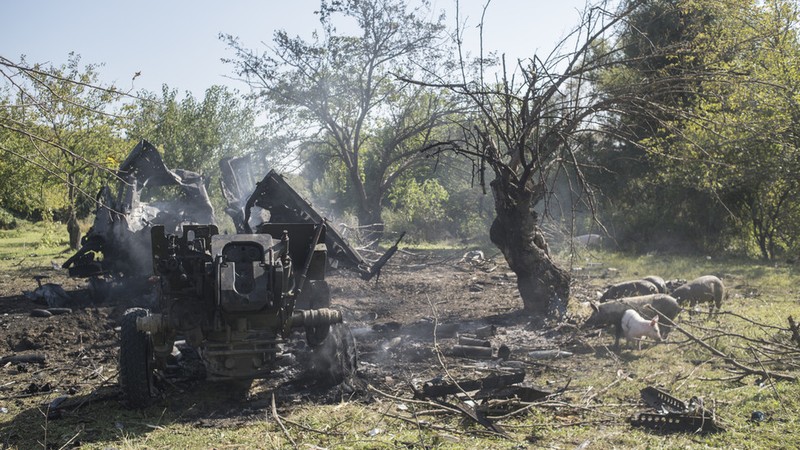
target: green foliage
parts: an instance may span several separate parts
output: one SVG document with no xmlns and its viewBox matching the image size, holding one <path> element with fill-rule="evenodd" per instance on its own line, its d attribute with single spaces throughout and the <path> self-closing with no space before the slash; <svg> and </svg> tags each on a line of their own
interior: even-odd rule
<svg viewBox="0 0 800 450">
<path fill-rule="evenodd" d="M 591 180 L 606 196 L 604 219 L 616 229 L 618 241 L 636 249 L 659 248 L 664 235 L 688 248 L 720 251 L 756 252 L 766 259 L 797 250 L 796 243 L 799 184 L 796 175 L 800 169 L 796 118 L 800 116 L 795 94 L 800 86 L 798 27 L 798 8 L 795 2 L 781 1 L 686 0 L 645 2 L 635 10 L 619 43 L 625 51 L 624 64 L 599 72 L 596 85 L 610 94 L 631 90 L 645 79 L 654 84 L 645 94 L 659 106 L 656 115 L 619 115 L 613 124 L 628 134 L 626 141 L 598 140 L 598 150 L 590 159 L 601 170 L 589 172 Z"/>
<path fill-rule="evenodd" d="M 698 8 L 685 8 L 688 2 L 660 1 L 640 3 L 630 15 L 617 42 L 607 43 L 594 51 L 599 54 L 615 55 L 610 49 L 619 48 L 616 57 L 609 57 L 609 64 L 595 74 L 596 86 L 608 95 L 626 95 L 646 98 L 651 104 L 646 114 L 624 106 L 610 121 L 610 126 L 618 131 L 611 137 L 599 137 L 587 154 L 592 164 L 587 172 L 590 182 L 603 193 L 600 217 L 623 248 L 642 251 L 654 249 L 695 249 L 705 247 L 704 235 L 718 231 L 717 215 L 720 208 L 706 207 L 715 204 L 690 184 L 677 183 L 664 174 L 658 157 L 641 142 L 662 137 L 667 133 L 662 124 L 683 115 L 682 111 L 696 101 L 695 79 L 701 65 L 701 55 L 696 51 L 695 38 L 703 31 L 698 26 L 708 20 L 708 12 Z M 625 2 L 629 7 L 636 2 Z"/>
<path fill-rule="evenodd" d="M 717 20 L 707 25 L 699 44 L 711 69 L 728 75 L 702 81 L 703 97 L 692 110 L 696 119 L 679 121 L 680 140 L 670 136 L 650 142 L 657 151 L 673 156 L 662 165 L 671 181 L 690 186 L 719 200 L 737 219 L 734 223 L 741 234 L 752 237 L 762 258 L 772 259 L 788 251 L 797 251 L 795 236 L 800 232 L 796 227 L 800 210 L 800 182 L 795 174 L 800 173 L 800 142 L 797 138 L 800 127 L 800 109 L 796 92 L 800 91 L 800 35 L 796 26 L 800 21 L 800 9 L 795 2 L 771 1 L 763 3 L 711 2 L 705 6 L 713 10 Z"/>
<path fill-rule="evenodd" d="M 0 229 L 5 230 L 9 230 L 17 228 L 18 224 L 16 219 L 13 215 L 3 208 L 0 208 Z"/>
<path fill-rule="evenodd" d="M 431 241 L 441 237 L 449 224 L 446 215 L 445 204 L 449 197 L 448 192 L 434 179 L 427 179 L 420 183 L 413 179 L 409 179 L 395 184 L 388 197 L 393 211 L 392 218 L 389 228 L 398 231 L 407 231 L 411 239 Z"/>
<path fill-rule="evenodd" d="M 64 227 L 50 219 L 52 214 L 47 213 L 43 215 L 44 219 L 36 224 L 41 232 L 41 234 L 36 245 L 37 250 L 45 249 L 65 245 L 69 243 L 65 240 L 66 235 Z"/>
<path fill-rule="evenodd" d="M 0 162 L 0 198 L 6 207 L 25 216 L 41 216 L 44 212 L 63 210 L 65 216 L 88 214 L 93 198 L 106 176 L 116 168 L 114 164 L 123 154 L 125 145 L 120 137 L 119 116 L 114 115 L 112 109 L 121 96 L 112 89 L 99 88 L 98 65 L 82 65 L 78 55 L 70 54 L 67 63 L 59 66 L 49 65 L 29 65 L 23 60 L 19 65 L 25 69 L 16 69 L 18 80 L 5 92 L 14 92 L 3 99 L 0 111 L 0 150 L 5 155 Z"/>
<path fill-rule="evenodd" d="M 253 52 L 231 36 L 223 37 L 236 52 L 235 63 L 240 74 L 248 79 L 267 110 L 279 110 L 284 118 L 289 117 L 287 128 L 304 143 L 300 149 L 312 164 L 304 169 L 305 175 L 316 184 L 325 177 L 325 170 L 332 166 L 338 172 L 326 182 L 334 183 L 336 192 L 345 196 L 337 199 L 337 204 L 353 210 L 362 224 L 381 223 L 381 209 L 394 183 L 404 177 L 404 173 L 426 163 L 420 150 L 435 140 L 435 131 L 444 125 L 455 108 L 450 100 L 440 92 L 398 79 L 398 76 L 412 77 L 435 73 L 448 58 L 442 39 L 444 35 L 443 17 L 431 19 L 430 5 L 425 2 L 416 8 L 398 0 L 349 0 L 322 3 L 319 14 L 322 28 L 310 41 L 291 37 L 284 31 L 276 32 L 271 49 L 262 54 Z M 341 21 L 356 22 L 360 34 L 352 35 L 339 31 L 336 26 Z M 315 163 L 323 161 L 327 165 L 320 167 Z"/>
</svg>

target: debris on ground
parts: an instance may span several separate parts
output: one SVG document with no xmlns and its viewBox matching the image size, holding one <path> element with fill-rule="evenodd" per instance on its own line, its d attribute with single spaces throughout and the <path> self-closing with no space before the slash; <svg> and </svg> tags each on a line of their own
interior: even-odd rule
<svg viewBox="0 0 800 450">
<path fill-rule="evenodd" d="M 22 293 L 29 299 L 38 303 L 45 304 L 51 308 L 63 308 L 71 305 L 74 303 L 72 297 L 59 284 L 51 283 L 40 284 L 33 292 L 25 291 Z"/>
<path fill-rule="evenodd" d="M 725 431 L 717 422 L 714 410 L 706 408 L 702 399 L 698 397 L 692 397 L 688 403 L 684 402 L 657 388 L 650 386 L 641 390 L 642 399 L 652 410 L 640 412 L 629 420 L 632 426 L 645 428 L 666 433 L 678 432 L 695 433 L 708 433 Z"/>
</svg>

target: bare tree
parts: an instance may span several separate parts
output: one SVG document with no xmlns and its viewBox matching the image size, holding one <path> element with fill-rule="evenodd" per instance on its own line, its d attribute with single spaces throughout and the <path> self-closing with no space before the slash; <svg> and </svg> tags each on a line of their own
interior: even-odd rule
<svg viewBox="0 0 800 450">
<path fill-rule="evenodd" d="M 623 114 L 647 114 L 658 110 L 652 93 L 669 85 L 661 80 L 639 80 L 639 84 L 611 93 L 595 89 L 594 82 L 602 75 L 625 63 L 616 36 L 623 21 L 640 3 L 634 2 L 619 11 L 606 10 L 606 4 L 587 8 L 578 27 L 570 34 L 544 59 L 536 55 L 529 59 L 518 61 L 516 70 L 509 71 L 503 58 L 500 72 L 491 82 L 487 81 L 484 55 L 479 58 L 476 80 L 467 79 L 467 64 L 462 56 L 462 80 L 458 83 L 440 83 L 465 98 L 479 113 L 463 126 L 463 139 L 451 141 L 448 149 L 473 159 L 483 184 L 488 180 L 495 202 L 495 217 L 490 230 L 490 239 L 502 252 L 511 269 L 517 274 L 519 291 L 526 311 L 535 315 L 562 315 L 566 310 L 570 289 L 570 275 L 553 260 L 541 229 L 541 213 L 534 208 L 547 204 L 553 194 L 555 180 L 566 175 L 577 185 L 593 212 L 592 188 L 585 181 L 584 170 L 592 159 L 584 150 L 591 137 L 605 132 L 621 140 L 627 139 L 625 130 L 613 128 L 613 118 Z"/>
</svg>

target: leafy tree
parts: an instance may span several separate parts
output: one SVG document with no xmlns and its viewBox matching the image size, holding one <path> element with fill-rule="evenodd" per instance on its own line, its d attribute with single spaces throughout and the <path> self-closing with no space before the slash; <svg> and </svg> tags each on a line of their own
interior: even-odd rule
<svg viewBox="0 0 800 450">
<path fill-rule="evenodd" d="M 256 151 L 266 152 L 256 124 L 256 113 L 252 105 L 224 86 L 213 86 L 206 90 L 204 98 L 200 101 L 187 91 L 182 99 L 178 99 L 178 91 L 164 85 L 160 97 L 150 93 L 142 93 L 142 99 L 129 106 L 131 120 L 127 125 L 128 137 L 135 139 L 145 139 L 164 149 L 164 162 L 169 167 L 179 167 L 209 175 L 218 173 L 218 161 L 227 156 L 237 156 Z"/>
<path fill-rule="evenodd" d="M 212 180 L 220 180 L 219 161 L 225 157 L 252 155 L 252 175 L 258 180 L 266 174 L 273 153 L 260 127 L 256 125 L 256 112 L 251 102 L 245 100 L 224 86 L 213 86 L 207 89 L 202 99 L 197 99 L 187 91 L 182 99 L 178 97 L 178 91 L 164 85 L 160 96 L 144 92 L 140 94 L 141 98 L 128 106 L 129 115 L 132 119 L 127 125 L 127 135 L 132 138 L 148 140 L 162 150 L 164 163 L 171 168 L 179 168 L 198 172 L 204 176 L 207 184 Z M 220 189 L 214 189 L 207 185 L 210 197 L 220 223 L 228 221 L 228 217 L 221 213 L 226 208 L 226 201 Z"/>
<path fill-rule="evenodd" d="M 323 30 L 310 41 L 291 37 L 284 31 L 277 32 L 271 48 L 260 54 L 248 49 L 234 37 L 223 36 L 236 53 L 235 63 L 238 73 L 247 79 L 266 105 L 292 115 L 298 129 L 307 131 L 304 141 L 313 143 L 304 147 L 323 152 L 317 160 L 328 160 L 340 167 L 346 184 L 343 188 L 361 224 L 382 223 L 381 208 L 394 183 L 402 178 L 404 173 L 427 162 L 420 151 L 434 142 L 437 130 L 457 108 L 441 91 L 399 80 L 398 76 L 425 76 L 441 66 L 447 55 L 443 50 L 443 31 L 442 18 L 432 22 L 428 21 L 429 9 L 427 3 L 413 10 L 400 0 L 345 0 L 332 2 L 322 1 L 319 13 Z M 334 24 L 338 19 L 355 21 L 361 34 L 356 36 L 340 32 Z"/>
<path fill-rule="evenodd" d="M 698 216 L 688 218 L 709 217 L 707 210 L 730 219 L 716 225 L 720 230 L 731 230 L 721 236 L 743 235 L 752 242 L 763 259 L 770 259 L 794 245 L 800 207 L 795 199 L 800 193 L 800 185 L 796 175 L 800 169 L 800 152 L 798 148 L 798 93 L 800 89 L 800 42 L 797 29 L 800 17 L 796 2 L 776 0 L 766 2 L 709 0 L 678 3 L 684 14 L 696 14 L 695 9 L 711 19 L 702 23 L 691 44 L 696 53 L 703 56 L 706 73 L 716 75 L 698 78 L 699 95 L 687 114 L 673 118 L 662 125 L 662 132 L 645 141 L 654 153 L 665 156 L 659 165 L 662 182 L 694 190 L 706 201 L 698 207 Z M 685 199 L 670 205 L 678 208 Z"/>
<path fill-rule="evenodd" d="M 638 187 L 645 192 L 645 204 L 628 204 L 637 214 L 625 215 L 628 229 L 643 228 L 636 218 L 650 217 L 653 226 L 668 226 L 701 247 L 732 248 L 743 241 L 767 260 L 795 245 L 798 206 L 795 200 L 798 193 L 797 110 L 796 92 L 800 86 L 798 69 L 798 7 L 794 1 L 766 1 L 699 0 L 691 1 L 645 3 L 644 10 L 656 3 L 667 5 L 671 16 L 680 18 L 680 36 L 674 39 L 670 56 L 656 69 L 644 67 L 635 59 L 629 60 L 623 72 L 629 79 L 668 78 L 675 73 L 683 73 L 683 94 L 669 102 L 668 114 L 664 114 L 646 130 L 641 130 L 632 141 L 646 149 L 649 156 L 632 157 L 634 164 L 645 164 L 649 169 L 625 180 L 631 189 L 614 196 L 621 201 Z M 628 27 L 627 36 L 638 35 L 647 29 L 647 22 Z M 627 81 L 606 84 L 602 88 L 627 85 Z M 653 34 L 644 34 L 641 39 L 658 39 Z"/>
<path fill-rule="evenodd" d="M 443 235 L 447 225 L 445 204 L 449 198 L 449 194 L 434 177 L 420 182 L 414 179 L 407 179 L 395 184 L 389 195 L 391 206 L 404 230 L 411 231 L 412 236 L 429 241 L 433 241 Z"/>
<path fill-rule="evenodd" d="M 606 119 L 618 132 L 601 137 L 590 156 L 594 169 L 586 171 L 589 182 L 603 193 L 601 212 L 603 223 L 613 228 L 616 241 L 623 248 L 643 250 L 666 248 L 708 246 L 711 236 L 718 236 L 723 226 L 724 207 L 691 184 L 676 183 L 664 174 L 661 153 L 642 143 L 647 140 L 668 139 L 673 134 L 665 124 L 683 118 L 701 96 L 699 86 L 705 74 L 707 55 L 699 49 L 698 36 L 702 35 L 705 25 L 714 20 L 714 11 L 699 6 L 699 2 L 664 0 L 641 2 L 633 0 L 624 3 L 633 9 L 622 27 L 619 39 L 614 45 L 620 49 L 611 65 L 599 72 L 594 87 L 610 96 L 619 96 L 632 89 L 631 95 L 636 95 L 644 80 L 660 80 L 658 88 L 646 94 L 651 102 L 659 108 L 642 115 L 620 114 L 609 115 Z"/>
<path fill-rule="evenodd" d="M 6 97 L 0 123 L 6 137 L 2 143 L 2 150 L 8 157 L 0 166 L 6 172 L 20 172 L 3 183 L 4 202 L 22 196 L 25 200 L 19 204 L 25 212 L 62 210 L 67 223 L 71 247 L 78 248 L 80 235 L 78 217 L 87 213 L 93 203 L 79 199 L 90 199 L 102 183 L 101 175 L 112 171 L 121 155 L 122 141 L 119 135 L 118 117 L 108 112 L 120 96 L 114 89 L 99 88 L 97 66 L 91 65 L 81 66 L 79 55 L 70 54 L 67 64 L 60 66 L 27 65 L 24 59 L 19 65 L 2 58 L 2 73 L 14 94 L 13 98 Z M 19 176 L 28 177 L 22 183 Z M 26 199 L 37 199 L 35 204 Z"/>
</svg>

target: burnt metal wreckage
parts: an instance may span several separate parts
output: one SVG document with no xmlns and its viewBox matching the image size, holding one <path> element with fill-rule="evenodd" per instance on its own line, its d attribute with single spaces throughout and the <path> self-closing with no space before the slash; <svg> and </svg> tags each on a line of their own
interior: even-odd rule
<svg viewBox="0 0 800 450">
<path fill-rule="evenodd" d="M 202 176 L 188 171 L 167 169 L 156 148 L 143 139 L 119 168 L 116 195 L 106 186 L 98 193 L 95 223 L 82 239 L 82 248 L 64 264 L 72 276 L 89 278 L 97 299 L 131 291 L 145 299 L 126 311 L 121 321 L 119 364 L 119 383 L 131 407 L 148 406 L 157 392 L 157 372 L 165 373 L 176 366 L 175 348 L 181 349 L 179 356 L 191 355 L 200 360 L 204 378 L 215 380 L 250 380 L 268 377 L 282 359 L 291 358 L 290 338 L 305 333 L 308 368 L 315 378 L 336 384 L 352 376 L 356 367 L 356 344 L 339 311 L 330 307 L 330 291 L 325 277 L 328 267 L 342 266 L 357 271 L 365 280 L 377 275 L 388 259 L 385 254 L 376 264 L 369 264 L 334 229 L 273 170 L 254 185 L 235 165 L 251 167 L 244 159 L 226 159 L 221 162 L 223 191 L 237 234 L 219 234 Z M 396 244 L 388 253 L 389 257 L 398 249 Z"/>
<path fill-rule="evenodd" d="M 81 248 L 63 264 L 70 276 L 88 279 L 93 300 L 98 303 L 108 298 L 116 298 L 127 295 L 139 297 L 151 289 L 146 279 L 153 274 L 152 259 L 150 255 L 150 230 L 154 224 L 162 225 L 171 232 L 177 232 L 184 223 L 214 223 L 213 209 L 205 188 L 204 180 L 199 174 L 181 169 L 169 170 L 163 162 L 156 148 L 143 139 L 131 152 L 118 169 L 115 189 L 105 185 L 97 194 L 95 216 L 92 226 L 81 239 Z"/>
<path fill-rule="evenodd" d="M 704 407 L 702 399 L 693 396 L 687 403 L 656 387 L 649 386 L 641 390 L 642 400 L 653 410 L 640 412 L 631 418 L 630 422 L 632 426 L 645 428 L 664 433 L 678 432 L 695 433 L 712 433 L 724 431 L 724 428 L 718 423 L 715 411 Z"/>
</svg>

